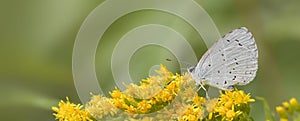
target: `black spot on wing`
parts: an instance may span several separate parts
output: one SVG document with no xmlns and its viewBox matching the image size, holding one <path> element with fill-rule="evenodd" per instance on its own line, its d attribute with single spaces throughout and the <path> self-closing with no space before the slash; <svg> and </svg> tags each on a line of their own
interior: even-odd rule
<svg viewBox="0 0 300 121">
<path fill-rule="evenodd" d="M 234 76 L 233 80 L 237 79 L 236 78 L 236 76 Z"/>
</svg>

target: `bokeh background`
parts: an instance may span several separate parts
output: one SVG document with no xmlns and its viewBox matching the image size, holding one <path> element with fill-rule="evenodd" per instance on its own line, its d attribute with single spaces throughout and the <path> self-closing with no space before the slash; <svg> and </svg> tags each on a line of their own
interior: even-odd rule
<svg viewBox="0 0 300 121">
<path fill-rule="evenodd" d="M 1 97 L 0 104 L 0 110 L 1 120 L 30 121 L 42 120 L 47 121 L 51 121 L 55 119 L 52 115 L 51 106 L 56 105 L 60 99 L 64 99 L 67 95 L 74 103 L 80 103 L 74 84 L 72 76 L 72 55 L 73 45 L 78 31 L 82 23 L 91 11 L 100 4 L 104 0 L 46 0 L 42 1 L 38 0 L 0 0 L 0 7 L 0 93 Z M 300 0 L 196 0 L 209 14 L 214 21 L 222 35 L 238 27 L 245 26 L 252 32 L 255 37 L 259 50 L 259 70 L 256 79 L 250 84 L 242 88 L 251 93 L 252 97 L 259 96 L 267 99 L 273 111 L 275 106 L 288 99 L 294 97 L 300 100 L 300 73 L 300 50 Z M 110 65 L 111 49 L 116 43 L 118 38 L 134 27 L 145 24 L 153 23 L 166 25 L 171 27 L 182 34 L 189 40 L 199 59 L 207 49 L 201 38 L 190 25 L 186 23 L 180 18 L 170 14 L 158 11 L 145 10 L 132 13 L 122 17 L 113 24 L 106 32 L 103 40 L 99 43 L 96 58 L 96 63 L 98 78 L 105 81 L 101 81 L 101 87 L 106 91 L 113 89 Z M 154 64 L 162 63 L 168 67 L 174 72 L 178 71 L 177 61 L 171 53 L 165 49 L 157 46 L 148 46 L 137 51 L 132 58 L 130 62 L 130 73 L 134 81 L 147 77 L 149 68 Z M 264 120 L 262 102 L 256 101 L 252 106 L 252 114 L 255 120 Z M 173 60 L 170 62 L 165 60 L 167 57 Z"/>
</svg>

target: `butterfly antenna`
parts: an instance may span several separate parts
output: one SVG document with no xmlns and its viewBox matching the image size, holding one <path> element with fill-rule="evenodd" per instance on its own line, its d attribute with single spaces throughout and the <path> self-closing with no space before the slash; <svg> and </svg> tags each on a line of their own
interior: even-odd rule
<svg viewBox="0 0 300 121">
<path fill-rule="evenodd" d="M 189 62 L 185 61 L 179 61 L 177 62 L 181 65 L 182 64 L 185 66 L 179 69 L 186 70 L 187 70 L 187 66 L 188 67 L 194 66 Z M 166 61 L 173 62 L 174 62 L 172 59 L 168 58 L 167 57 Z"/>
</svg>

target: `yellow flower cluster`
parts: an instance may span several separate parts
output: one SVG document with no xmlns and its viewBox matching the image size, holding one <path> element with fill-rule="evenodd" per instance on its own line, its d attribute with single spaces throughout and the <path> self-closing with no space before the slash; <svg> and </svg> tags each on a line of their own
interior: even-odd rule
<svg viewBox="0 0 300 121">
<path fill-rule="evenodd" d="M 132 120 L 131 116 L 135 114 L 145 114 L 161 110 L 173 101 L 175 97 L 180 89 L 179 87 L 182 83 L 182 77 L 178 74 L 174 74 L 167 70 L 165 66 L 162 66 L 162 68 L 156 72 L 160 75 L 158 76 L 152 76 L 148 78 L 141 81 L 139 86 L 134 84 L 126 85 L 127 89 L 123 91 L 121 91 L 117 88 L 111 92 L 110 91 L 111 98 L 104 97 L 100 95 L 92 95 L 91 101 L 86 104 L 86 109 L 91 115 L 97 119 L 105 119 L 113 117 L 117 118 L 118 117 L 127 117 Z M 135 115 L 135 119 L 144 120 L 144 118 L 151 119 L 150 117 L 141 117 L 137 118 Z M 192 89 L 191 92 L 195 92 Z"/>
<path fill-rule="evenodd" d="M 249 114 L 249 112 L 248 110 L 250 109 L 248 103 L 250 102 L 254 102 L 255 100 L 250 98 L 250 96 L 249 94 L 245 94 L 244 91 L 235 89 L 237 90 L 231 91 L 225 91 L 225 93 L 220 92 L 221 95 L 218 102 L 213 110 L 210 114 L 211 115 L 215 115 L 215 117 L 222 117 L 222 120 L 226 119 L 227 120 L 231 120 L 236 119 L 242 114 Z M 247 117 L 242 117 L 245 118 Z"/>
<path fill-rule="evenodd" d="M 129 121 L 144 120 L 150 121 L 155 120 L 196 121 L 203 120 L 207 121 L 224 120 L 246 120 L 253 119 L 249 115 L 250 105 L 249 107 L 249 102 L 254 102 L 254 100 L 250 98 L 250 94 L 245 94 L 243 90 L 239 90 L 220 92 L 220 98 L 206 99 L 198 95 L 196 91 L 195 83 L 192 79 L 190 74 L 178 75 L 180 74 L 174 74 L 167 70 L 165 66 L 161 65 L 161 69 L 157 70 L 158 76 L 152 76 L 141 81 L 139 85 L 132 84 L 126 85 L 127 89 L 123 91 L 116 89 L 110 92 L 111 98 L 100 96 L 102 95 L 93 95 L 90 101 L 85 105 L 87 110 L 81 110 L 85 112 L 86 118 L 81 120 L 90 120 L 88 113 L 97 120 L 125 120 Z M 58 119 L 65 119 L 72 118 L 67 114 L 73 114 L 73 117 L 83 117 L 80 113 L 74 114 L 74 111 L 69 110 L 65 110 L 63 115 L 59 113 L 55 115 Z M 76 110 L 80 111 L 81 106 L 79 106 Z M 52 110 L 59 112 L 57 108 Z M 69 103 L 68 98 L 66 103 Z M 69 106 L 68 109 L 73 108 Z"/>
<path fill-rule="evenodd" d="M 60 121 L 93 121 L 90 115 L 86 111 L 81 109 L 83 106 L 79 104 L 70 103 L 70 102 L 67 96 L 66 98 L 66 102 L 65 103 L 62 99 L 59 103 L 59 107 L 52 107 L 52 110 L 56 113 L 52 114 Z"/>
<path fill-rule="evenodd" d="M 91 115 L 99 119 L 109 115 L 112 117 L 126 117 L 130 120 L 143 120 L 147 119 L 156 120 L 187 120 L 191 121 L 196 120 L 223 120 L 246 119 L 252 118 L 249 115 L 249 102 L 254 102 L 254 99 L 250 98 L 249 94 L 245 94 L 244 91 L 239 90 L 220 92 L 221 96 L 218 98 L 207 100 L 196 93 L 194 83 L 188 73 L 181 76 L 178 74 L 174 74 L 167 70 L 166 67 L 161 65 L 161 69 L 156 72 L 160 75 L 158 76 L 152 76 L 144 80 L 142 80 L 139 86 L 134 84 L 126 85 L 127 89 L 121 92 L 120 90 L 116 89 L 110 92 L 111 98 L 107 98 L 95 95 L 93 96 L 91 101 L 86 105 L 86 109 L 91 113 Z M 138 116 L 138 114 L 147 114 L 155 112 L 155 117 L 143 116 Z M 205 116 L 205 112 L 210 115 Z M 174 98 L 178 96 L 178 100 Z M 165 108 L 169 105 L 169 109 Z"/>
<path fill-rule="evenodd" d="M 197 94 L 194 99 L 192 104 L 190 105 L 184 106 L 185 110 L 183 110 L 183 115 L 178 115 L 178 120 L 181 121 L 194 121 L 203 120 L 204 116 L 204 111 L 205 113 L 203 106 L 203 105 L 205 101 L 206 100 L 202 97 L 199 97 Z"/>
<path fill-rule="evenodd" d="M 296 121 L 300 120 L 300 114 L 299 116 L 300 110 L 300 105 L 299 105 L 297 100 L 295 99 L 297 98 L 292 98 L 288 101 L 290 102 L 284 102 L 283 101 L 282 106 L 277 106 L 276 109 L 277 113 L 279 114 L 280 118 L 281 121 L 288 121 L 289 117 Z"/>
<path fill-rule="evenodd" d="M 92 93 L 92 96 L 91 101 L 86 104 L 86 108 L 85 108 L 87 112 L 88 112 L 96 119 L 101 119 L 105 117 L 111 115 L 109 116 L 113 116 L 117 113 L 118 109 L 119 108 L 117 108 L 111 103 L 111 99 L 98 95 L 93 95 Z"/>
</svg>

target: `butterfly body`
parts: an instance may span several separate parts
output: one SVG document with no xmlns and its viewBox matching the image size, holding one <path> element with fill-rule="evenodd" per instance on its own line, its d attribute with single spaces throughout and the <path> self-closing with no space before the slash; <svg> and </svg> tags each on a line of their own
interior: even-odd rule
<svg viewBox="0 0 300 121">
<path fill-rule="evenodd" d="M 195 67 L 189 67 L 188 70 L 191 74 L 193 78 L 196 82 L 196 85 L 202 85 L 204 84 L 216 87 L 223 90 L 232 90 L 234 85 L 244 85 L 249 83 L 255 78 L 258 67 L 258 53 L 256 44 L 253 35 L 245 27 L 241 27 L 241 28 L 233 30 L 233 31 L 225 35 L 220 39 L 211 47 L 207 51 L 202 57 L 198 63 Z"/>
</svg>

